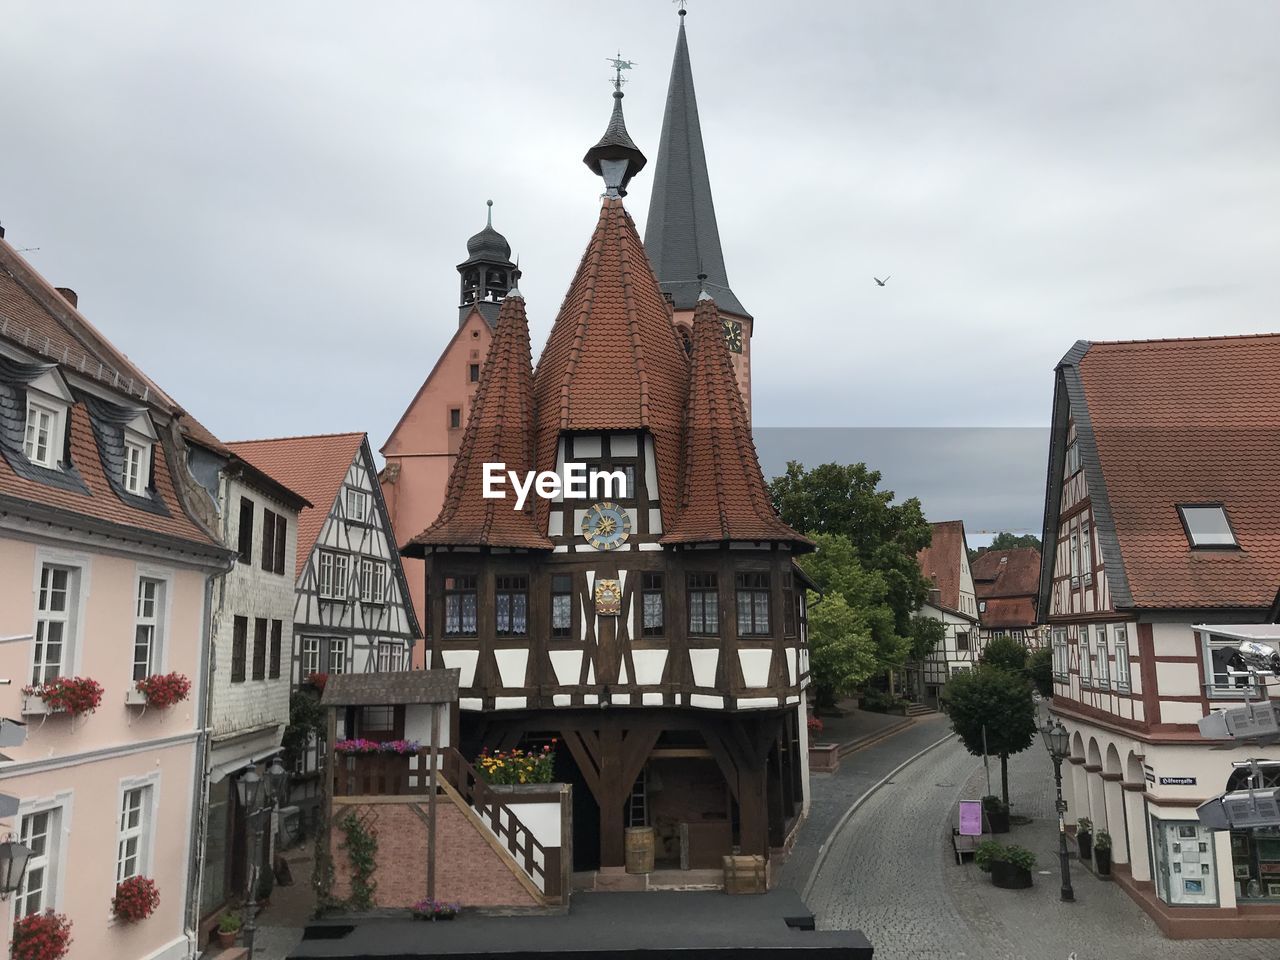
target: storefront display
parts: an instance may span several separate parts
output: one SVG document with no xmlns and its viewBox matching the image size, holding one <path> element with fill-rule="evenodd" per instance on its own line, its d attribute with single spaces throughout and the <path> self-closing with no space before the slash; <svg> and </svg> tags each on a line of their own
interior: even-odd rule
<svg viewBox="0 0 1280 960">
<path fill-rule="evenodd" d="M 1231 832 L 1231 842 L 1233 869 L 1237 900 L 1280 900 L 1280 828 L 1256 828 L 1252 830 Z"/>
<path fill-rule="evenodd" d="M 1155 878 L 1160 899 L 1173 905 L 1217 905 L 1218 897 L 1213 832 L 1200 826 L 1199 821 L 1177 821 L 1161 820 L 1151 816 L 1151 834 L 1155 857 Z"/>
</svg>

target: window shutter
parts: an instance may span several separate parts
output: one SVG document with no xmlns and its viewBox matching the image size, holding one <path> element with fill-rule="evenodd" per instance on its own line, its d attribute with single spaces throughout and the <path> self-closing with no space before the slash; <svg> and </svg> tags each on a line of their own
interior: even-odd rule
<svg viewBox="0 0 1280 960">
<path fill-rule="evenodd" d="M 264 509 L 263 514 L 262 546 L 261 553 L 261 568 L 266 571 L 272 571 L 274 563 L 274 531 L 276 516 L 272 511 Z"/>
<path fill-rule="evenodd" d="M 273 569 L 276 574 L 285 574 L 285 557 L 287 537 L 287 519 L 283 516 L 275 516 L 274 548 L 274 562 Z"/>
<path fill-rule="evenodd" d="M 233 632 L 231 678 L 232 682 L 243 682 L 245 678 L 245 670 L 247 635 L 247 618 L 242 616 L 235 616 L 233 620 Z"/>
<path fill-rule="evenodd" d="M 276 679 L 280 677 L 281 673 L 282 639 L 282 621 L 272 619 L 270 637 L 270 658 L 269 679 Z"/>
<path fill-rule="evenodd" d="M 239 558 L 241 562 L 252 563 L 254 505 L 253 501 L 246 497 L 240 497 L 240 503 L 238 537 Z"/>
<path fill-rule="evenodd" d="M 256 617 L 252 665 L 252 679 L 257 680 L 265 679 L 267 632 L 268 623 L 266 619 Z"/>
</svg>

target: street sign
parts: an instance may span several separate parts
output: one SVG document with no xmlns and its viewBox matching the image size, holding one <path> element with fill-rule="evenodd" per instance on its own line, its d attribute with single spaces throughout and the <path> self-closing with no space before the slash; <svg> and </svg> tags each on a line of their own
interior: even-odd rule
<svg viewBox="0 0 1280 960">
<path fill-rule="evenodd" d="M 1168 785 L 1191 786 L 1197 785 L 1197 778 L 1184 776 L 1160 776 L 1159 781 L 1160 785 Z"/>
</svg>

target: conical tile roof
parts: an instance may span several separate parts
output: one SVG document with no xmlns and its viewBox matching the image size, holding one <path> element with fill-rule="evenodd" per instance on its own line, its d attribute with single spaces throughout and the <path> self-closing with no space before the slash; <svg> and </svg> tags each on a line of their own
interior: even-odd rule
<svg viewBox="0 0 1280 960">
<path fill-rule="evenodd" d="M 683 447 L 683 475 L 675 520 L 665 526 L 664 544 L 728 541 L 785 541 L 807 550 L 813 543 L 783 522 L 775 512 L 764 480 L 715 301 L 707 297 L 697 301 L 693 326 L 693 339 Z"/>
<path fill-rule="evenodd" d="M 647 430 L 653 437 L 658 464 L 660 501 L 664 514 L 675 504 L 680 456 L 680 433 L 688 376 L 688 362 L 634 224 L 619 198 L 603 198 L 598 223 L 543 349 L 534 379 L 538 463 L 546 470 L 555 467 L 557 441 L 562 431 Z"/>
<path fill-rule="evenodd" d="M 423 556 L 427 546 L 459 545 L 549 549 L 553 546 L 534 518 L 533 496 L 520 511 L 514 509 L 513 493 L 508 487 L 506 499 L 484 498 L 484 464 L 501 462 L 521 476 L 535 468 L 533 434 L 533 386 L 530 339 L 523 297 L 515 289 L 503 300 L 495 332 L 472 404 L 472 409 L 448 484 L 444 504 L 435 523 L 406 543 L 404 555 Z"/>
</svg>

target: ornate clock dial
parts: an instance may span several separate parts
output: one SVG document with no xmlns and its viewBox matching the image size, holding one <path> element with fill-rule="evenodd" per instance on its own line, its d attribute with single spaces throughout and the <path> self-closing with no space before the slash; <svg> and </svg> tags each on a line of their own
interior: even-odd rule
<svg viewBox="0 0 1280 960">
<path fill-rule="evenodd" d="M 630 536 L 632 520 L 627 510 L 615 502 L 603 501 L 594 504 L 587 510 L 581 525 L 581 532 L 585 541 L 597 550 L 613 550 L 622 545 Z"/>
<path fill-rule="evenodd" d="M 723 332 L 729 348 L 732 352 L 741 354 L 743 349 L 743 330 L 742 323 L 738 321 L 722 320 Z"/>
</svg>

